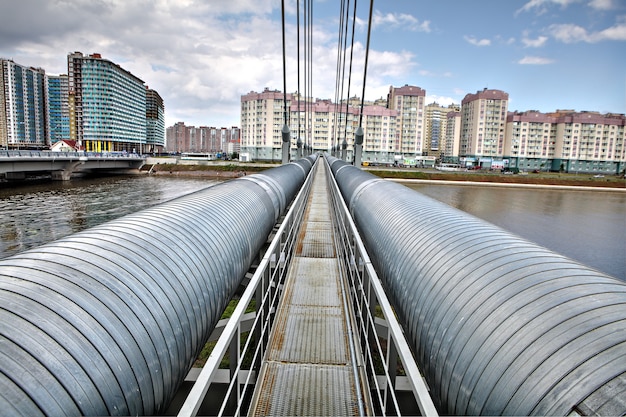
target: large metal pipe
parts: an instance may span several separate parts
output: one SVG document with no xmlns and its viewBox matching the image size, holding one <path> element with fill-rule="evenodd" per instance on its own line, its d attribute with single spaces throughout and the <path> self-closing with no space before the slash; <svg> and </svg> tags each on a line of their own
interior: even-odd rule
<svg viewBox="0 0 626 417">
<path fill-rule="evenodd" d="M 621 415 L 626 414 L 626 284 L 620 281 L 509 233 L 495 226 L 393 182 L 382 180 L 332 157 L 328 157 L 334 175 L 362 236 L 374 265 L 384 283 L 441 413 L 451 415 L 568 415 L 572 410 L 580 414 Z"/>
<path fill-rule="evenodd" d="M 195 360 L 223 311 L 276 222 L 302 185 L 315 160 L 312 156 L 283 166 L 221 184 L 101 225 L 0 261 L 0 413 L 4 415 L 49 416 L 74 415 L 152 415 L 164 411 Z"/>
</svg>

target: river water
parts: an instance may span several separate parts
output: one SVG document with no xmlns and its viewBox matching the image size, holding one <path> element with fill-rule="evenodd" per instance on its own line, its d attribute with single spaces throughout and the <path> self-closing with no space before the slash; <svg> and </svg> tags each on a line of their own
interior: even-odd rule
<svg viewBox="0 0 626 417">
<path fill-rule="evenodd" d="M 626 193 L 599 191 L 574 191 L 476 186 L 413 184 L 408 187 L 486 220 L 522 237 L 626 281 Z M 159 203 L 214 185 L 217 181 L 200 178 L 189 178 L 158 176 L 133 176 L 88 179 L 15 186 L 3 185 L 0 189 L 0 258 L 5 257 Z"/>
<path fill-rule="evenodd" d="M 218 181 L 196 178 L 188 178 L 153 176 L 122 176 L 90 179 L 73 179 L 69 181 L 58 181 L 16 186 L 3 184 L 0 190 L 0 258 L 2 258 L 105 222 L 210 186 Z"/>
</svg>

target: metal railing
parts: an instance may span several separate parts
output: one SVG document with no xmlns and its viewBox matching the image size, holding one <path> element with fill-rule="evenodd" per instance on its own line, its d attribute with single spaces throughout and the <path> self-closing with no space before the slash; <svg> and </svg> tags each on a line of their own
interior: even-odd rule
<svg viewBox="0 0 626 417">
<path fill-rule="evenodd" d="M 314 173 L 312 168 L 302 188 L 282 221 L 233 312 L 178 413 L 178 416 L 196 416 L 212 383 L 216 381 L 217 372 L 224 357 L 229 354 L 230 382 L 217 416 L 246 414 L 247 403 L 253 392 L 254 380 L 260 368 L 271 330 L 275 314 L 291 259 L 304 212 Z M 254 299 L 255 305 L 254 319 L 251 327 L 245 322 L 250 320 L 251 313 L 246 314 L 246 309 Z"/>
<path fill-rule="evenodd" d="M 406 387 L 401 387 L 400 380 L 407 382 L 422 415 L 434 416 L 438 415 L 427 386 L 417 365 L 376 272 L 350 213 L 342 197 L 333 175 L 328 175 L 328 185 L 331 192 L 333 219 L 336 230 L 336 244 L 340 260 L 346 267 L 341 269 L 348 283 L 355 322 L 355 329 L 364 361 L 364 371 L 368 377 L 373 404 L 377 415 L 402 415 L 397 393 Z M 398 376 L 398 359 L 406 376 Z"/>
<path fill-rule="evenodd" d="M 38 150 L 0 150 L 0 158 L 22 158 L 41 159 L 64 158 L 79 158 L 83 157 L 92 158 L 120 158 L 141 159 L 145 159 L 147 155 L 143 155 L 135 153 L 112 151 L 95 152 L 73 151 L 60 151 Z"/>
</svg>

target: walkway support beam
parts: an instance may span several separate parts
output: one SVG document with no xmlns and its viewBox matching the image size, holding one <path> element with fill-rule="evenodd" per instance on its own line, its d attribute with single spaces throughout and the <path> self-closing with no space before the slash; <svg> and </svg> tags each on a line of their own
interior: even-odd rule
<svg viewBox="0 0 626 417">
<path fill-rule="evenodd" d="M 161 413 L 166 409 L 218 321 L 226 305 L 239 285 L 279 218 L 301 187 L 315 160 L 314 156 L 256 174 L 235 179 L 107 223 L 4 259 L 0 261 L 0 407 L 6 415 L 152 415 Z"/>
<path fill-rule="evenodd" d="M 511 234 L 497 227 L 391 181 L 383 180 L 333 157 L 328 157 L 331 168 L 380 278 L 404 328 L 440 413 L 446 415 L 566 415 L 571 414 L 625 415 L 626 411 L 626 287 L 625 283 Z"/>
</svg>

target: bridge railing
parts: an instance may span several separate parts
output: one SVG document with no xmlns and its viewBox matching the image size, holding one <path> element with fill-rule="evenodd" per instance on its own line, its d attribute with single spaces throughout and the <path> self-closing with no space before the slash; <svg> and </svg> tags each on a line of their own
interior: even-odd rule
<svg viewBox="0 0 626 417">
<path fill-rule="evenodd" d="M 0 150 L 0 158 L 22 158 L 39 159 L 64 158 L 79 158 L 83 157 L 92 158 L 124 158 L 141 159 L 146 157 L 136 153 L 120 152 L 116 151 L 96 152 L 72 151 L 60 151 L 38 150 Z"/>
<path fill-rule="evenodd" d="M 401 415 L 402 411 L 398 399 L 398 391 L 411 390 L 422 415 L 434 416 L 438 415 L 427 386 L 412 354 L 403 332 L 370 259 L 360 235 L 333 176 L 329 174 L 328 179 L 332 202 L 335 228 L 336 244 L 340 259 L 346 266 L 343 270 L 348 284 L 360 347 L 364 357 L 364 368 L 369 380 L 371 396 L 377 415 Z M 398 376 L 398 367 L 401 363 L 405 376 Z"/>
<path fill-rule="evenodd" d="M 245 408 L 252 394 L 256 375 L 260 369 L 287 273 L 291 257 L 295 250 L 295 245 L 311 186 L 314 169 L 312 169 L 290 208 L 280 223 L 265 253 L 260 261 L 206 362 L 178 413 L 179 417 L 197 415 L 211 384 L 215 382 L 220 365 L 225 356 L 229 355 L 230 381 L 217 415 L 241 415 L 247 412 Z M 254 301 L 256 312 L 246 314 L 247 307 Z M 248 323 L 252 314 L 254 317 L 252 325 Z"/>
</svg>

